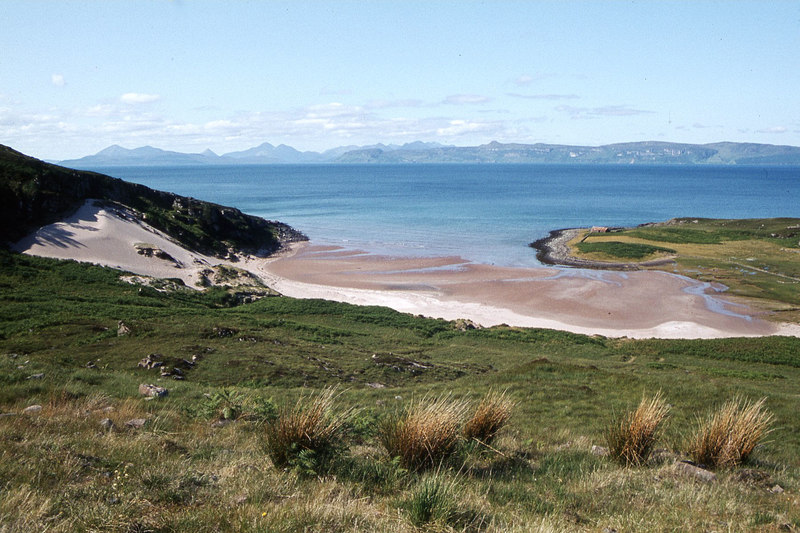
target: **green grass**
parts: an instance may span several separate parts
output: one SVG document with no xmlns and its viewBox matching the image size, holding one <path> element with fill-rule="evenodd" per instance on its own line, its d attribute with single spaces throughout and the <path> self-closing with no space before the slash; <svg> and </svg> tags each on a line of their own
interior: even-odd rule
<svg viewBox="0 0 800 533">
<path fill-rule="evenodd" d="M 603 242 L 581 242 L 576 245 L 579 251 L 586 254 L 592 253 L 597 254 L 603 254 L 613 258 L 639 260 L 645 259 L 658 253 L 665 254 L 675 254 L 675 250 L 651 245 L 632 243 L 627 243 L 616 241 L 605 241 Z"/>
<path fill-rule="evenodd" d="M 0 417 L 0 522 L 7 531 L 415 531 L 418 527 L 480 531 L 596 531 L 607 528 L 642 531 L 713 530 L 723 522 L 742 532 L 757 526 L 768 531 L 800 523 L 796 495 L 800 485 L 800 427 L 796 386 L 800 378 L 800 339 L 782 337 L 686 341 L 610 339 L 547 330 L 500 327 L 462 332 L 448 321 L 417 318 L 382 308 L 275 297 L 240 306 L 217 291 L 203 293 L 177 287 L 167 293 L 120 282 L 116 271 L 76 263 L 34 258 L 4 252 L 0 254 L 0 413 L 18 413 L 29 404 L 43 405 L 40 414 Z M 717 482 L 705 485 L 674 473 L 671 461 L 627 468 L 591 453 L 592 444 L 604 445 L 604 432 L 614 416 L 659 388 L 672 409 L 655 446 L 682 453 L 697 413 L 707 413 L 737 395 L 753 400 L 764 397 L 774 419 L 769 437 L 753 452 L 747 469 L 720 469 Z M 443 396 L 475 406 L 492 390 L 514 402 L 514 415 L 489 445 L 460 446 L 435 475 L 447 492 L 440 505 L 428 497 L 427 476 L 390 459 L 380 445 L 377 430 L 383 421 L 424 399 Z M 358 411 L 341 422 L 341 453 L 326 457 L 324 467 L 306 453 L 289 468 L 276 468 L 263 446 L 264 432 L 281 410 L 316 392 L 338 384 L 334 413 Z M 158 352 L 171 364 L 198 356 L 182 382 L 160 377 L 159 371 L 137 368 L 139 359 Z M 141 382 L 168 387 L 168 397 L 145 402 L 136 391 Z M 133 418 L 148 419 L 140 431 L 124 427 Z M 119 320 L 132 329 L 130 335 L 116 336 Z M 781 496 L 767 491 L 777 483 L 787 491 Z M 99 425 L 107 417 L 115 424 L 109 432 Z M 211 427 L 219 419 L 231 420 L 225 426 Z"/>
</svg>

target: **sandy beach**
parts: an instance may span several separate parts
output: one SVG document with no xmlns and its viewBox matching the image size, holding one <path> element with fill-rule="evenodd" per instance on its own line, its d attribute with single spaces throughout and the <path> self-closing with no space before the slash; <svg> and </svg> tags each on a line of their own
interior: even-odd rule
<svg viewBox="0 0 800 533">
<path fill-rule="evenodd" d="M 750 309 L 728 302 L 709 285 L 660 271 L 618 272 L 574 269 L 502 267 L 472 263 L 458 257 L 386 257 L 353 250 L 299 243 L 273 258 L 242 257 L 240 261 L 232 263 L 186 250 L 167 236 L 140 221 L 128 209 L 104 207 L 90 200 L 68 219 L 44 227 L 17 243 L 14 249 L 27 254 L 90 262 L 153 277 L 180 278 L 190 287 L 194 287 L 203 270 L 220 263 L 247 270 L 284 295 L 299 298 L 319 298 L 362 305 L 380 305 L 409 313 L 448 319 L 464 318 L 486 327 L 501 324 L 523 327 L 539 327 L 615 337 L 648 338 L 709 338 L 782 334 L 800 335 L 800 326 L 775 324 L 752 316 Z M 139 254 L 143 243 L 165 251 L 169 259 Z"/>
<path fill-rule="evenodd" d="M 753 316 L 748 308 L 727 301 L 711 287 L 690 279 L 658 271 L 625 272 L 570 269 L 501 267 L 471 263 L 457 257 L 424 258 L 386 257 L 328 247 L 301 244 L 293 246 L 293 251 L 265 265 L 265 275 L 276 290 L 292 297 L 315 297 L 366 305 L 384 305 L 405 312 L 448 319 L 467 318 L 484 326 L 504 324 L 523 327 L 538 327 L 617 337 L 646 338 L 710 338 L 798 333 L 797 326 L 780 326 Z"/>
</svg>

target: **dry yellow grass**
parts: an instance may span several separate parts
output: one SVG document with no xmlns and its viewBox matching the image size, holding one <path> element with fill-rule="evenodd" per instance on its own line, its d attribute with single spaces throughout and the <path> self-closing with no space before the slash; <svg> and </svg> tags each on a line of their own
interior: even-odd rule
<svg viewBox="0 0 800 533">
<path fill-rule="evenodd" d="M 764 408 L 766 397 L 754 402 L 737 397 L 727 402 L 719 409 L 700 422 L 699 427 L 688 447 L 690 455 L 694 461 L 709 467 L 730 467 L 747 461 L 758 444 L 769 431 L 774 416 Z"/>
<path fill-rule="evenodd" d="M 282 409 L 277 419 L 265 427 L 265 441 L 266 449 L 275 466 L 280 467 L 293 466 L 299 453 L 310 453 L 315 456 L 311 459 L 318 462 L 323 461 L 333 453 L 346 416 L 333 417 L 332 408 L 336 395 L 335 388 L 328 388 L 312 396 L 298 399 L 294 406 Z"/>
<path fill-rule="evenodd" d="M 515 405 L 513 401 L 506 396 L 505 392 L 499 393 L 490 390 L 477 406 L 474 412 L 464 425 L 463 434 L 467 440 L 477 440 L 485 444 L 490 444 L 498 432 L 507 423 L 511 416 Z"/>
<path fill-rule="evenodd" d="M 610 455 L 619 462 L 628 466 L 643 464 L 648 458 L 656 441 L 659 428 L 668 415 L 669 407 L 664 401 L 659 391 L 652 399 L 643 398 L 636 410 L 628 413 L 612 422 L 606 432 L 606 439 L 609 449 Z"/>
<path fill-rule="evenodd" d="M 426 395 L 419 400 L 413 402 L 404 412 L 389 418 L 382 423 L 378 433 L 379 440 L 390 457 L 399 457 L 402 465 L 409 470 L 419 470 L 439 466 L 455 451 L 461 436 L 461 427 L 468 407 L 465 402 L 451 399 L 449 395 L 431 397 Z"/>
</svg>

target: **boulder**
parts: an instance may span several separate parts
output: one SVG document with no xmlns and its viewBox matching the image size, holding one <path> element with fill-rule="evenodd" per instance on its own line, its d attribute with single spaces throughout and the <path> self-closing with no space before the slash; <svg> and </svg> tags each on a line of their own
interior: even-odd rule
<svg viewBox="0 0 800 533">
<path fill-rule="evenodd" d="M 41 412 L 42 410 L 42 406 L 37 404 L 26 407 L 22 412 L 24 414 L 37 414 Z"/>
<path fill-rule="evenodd" d="M 674 470 L 678 473 L 685 476 L 693 477 L 701 481 L 709 483 L 716 481 L 716 475 L 712 472 L 699 467 L 684 461 L 675 462 Z"/>
<path fill-rule="evenodd" d="M 143 384 L 145 383 L 139 385 L 139 393 L 144 396 L 149 397 L 163 397 L 168 395 L 168 389 L 152 384 Z"/>
<path fill-rule="evenodd" d="M 136 429 L 141 429 L 147 423 L 147 419 L 141 418 L 135 418 L 137 419 L 132 419 L 125 422 L 125 426 L 129 428 Z"/>
<path fill-rule="evenodd" d="M 102 418 L 99 423 L 102 429 L 109 431 L 113 429 L 114 425 L 113 421 L 109 418 Z"/>
<path fill-rule="evenodd" d="M 118 328 L 117 335 L 120 336 L 124 336 L 129 335 L 131 334 L 131 330 L 122 320 L 118 321 Z"/>
<path fill-rule="evenodd" d="M 146 357 L 141 360 L 138 364 L 139 368 L 151 369 L 156 368 L 163 366 L 163 355 L 156 353 L 152 353 Z"/>
<path fill-rule="evenodd" d="M 606 447 L 601 446 L 597 445 L 593 445 L 591 449 L 591 451 L 592 455 L 600 457 L 604 457 L 609 455 L 609 449 Z"/>
</svg>

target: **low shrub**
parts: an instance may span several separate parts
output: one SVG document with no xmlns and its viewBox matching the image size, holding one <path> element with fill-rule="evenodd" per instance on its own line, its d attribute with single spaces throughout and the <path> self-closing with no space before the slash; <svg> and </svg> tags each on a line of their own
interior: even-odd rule
<svg viewBox="0 0 800 533">
<path fill-rule="evenodd" d="M 636 410 L 614 419 L 608 427 L 605 434 L 610 456 L 620 463 L 627 466 L 643 464 L 648 458 L 656 441 L 659 428 L 668 415 L 669 407 L 664 401 L 659 391 L 652 399 L 643 398 Z"/>
<path fill-rule="evenodd" d="M 463 429 L 463 435 L 468 440 L 477 440 L 487 445 L 491 443 L 498 432 L 510 419 L 515 403 L 505 396 L 505 392 L 499 393 L 490 391 L 477 406 L 473 414 L 466 422 Z"/>
<path fill-rule="evenodd" d="M 386 418 L 382 421 L 378 430 L 379 441 L 391 458 L 399 457 L 402 466 L 410 470 L 419 471 L 440 465 L 455 452 L 461 437 L 461 426 L 467 407 L 465 402 L 452 400 L 448 394 L 434 398 L 427 396 L 414 402 L 404 411 Z"/>
<path fill-rule="evenodd" d="M 769 433 L 773 415 L 764 408 L 766 397 L 754 402 L 737 397 L 731 400 L 699 422 L 697 431 L 688 446 L 690 457 L 696 462 L 711 468 L 722 467 L 730 467 L 747 461 L 754 450 L 764 436 Z"/>
<path fill-rule="evenodd" d="M 264 439 L 266 450 L 274 465 L 280 468 L 296 468 L 303 473 L 318 473 L 332 462 L 341 449 L 341 431 L 346 415 L 334 416 L 332 408 L 335 397 L 335 389 L 330 388 L 309 397 L 301 397 L 294 406 L 282 408 L 279 412 L 277 418 L 265 425 Z"/>
</svg>

